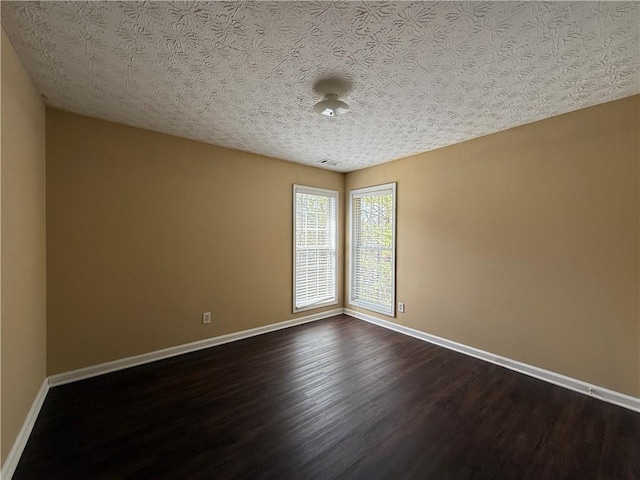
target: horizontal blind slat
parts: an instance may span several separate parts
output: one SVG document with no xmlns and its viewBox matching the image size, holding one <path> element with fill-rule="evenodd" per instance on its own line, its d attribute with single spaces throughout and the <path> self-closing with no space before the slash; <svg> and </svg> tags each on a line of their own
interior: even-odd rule
<svg viewBox="0 0 640 480">
<path fill-rule="evenodd" d="M 295 230 L 294 234 L 295 262 L 294 269 L 295 279 L 294 284 L 295 308 L 303 308 L 333 300 L 336 296 L 336 238 L 337 192 L 329 192 L 307 191 L 302 187 L 295 191 Z"/>
<path fill-rule="evenodd" d="M 391 310 L 393 306 L 393 196 L 392 190 L 387 189 L 376 192 L 370 192 L 352 196 L 352 254 L 353 258 L 352 277 L 352 300 L 368 305 L 381 308 L 385 310 Z"/>
</svg>

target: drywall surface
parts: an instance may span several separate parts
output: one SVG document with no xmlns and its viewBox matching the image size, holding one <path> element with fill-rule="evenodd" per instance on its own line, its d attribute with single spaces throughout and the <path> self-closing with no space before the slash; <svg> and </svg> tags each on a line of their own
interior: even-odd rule
<svg viewBox="0 0 640 480">
<path fill-rule="evenodd" d="M 391 320 L 413 328 L 635 396 L 640 395 L 639 280 L 639 140 L 640 96 L 635 96 L 556 117 L 401 160 L 346 174 L 345 195 L 352 189 L 397 181 L 397 300 L 406 304 L 406 312 Z M 349 239 L 346 243 L 347 266 Z"/>
<path fill-rule="evenodd" d="M 338 190 L 342 209 L 344 178 L 343 174 L 237 151 L 51 109 L 47 109 L 48 342 L 48 373 L 55 374 L 193 341 L 270 324 L 343 306 L 341 295 L 338 305 L 292 314 L 292 202 L 294 183 Z M 202 312 L 213 312 L 211 325 L 202 325 Z M 342 227 L 339 242 L 338 263 L 342 266 Z M 343 276 L 341 266 L 338 273 L 340 293 Z"/>
<path fill-rule="evenodd" d="M 1 254 L 2 264 L 1 283 L 2 361 L 1 382 L 2 408 L 1 423 L 2 439 L 1 458 L 4 463 L 46 374 L 46 317 L 45 142 L 45 110 L 21 62 L 2 29 L 1 136 Z"/>
</svg>

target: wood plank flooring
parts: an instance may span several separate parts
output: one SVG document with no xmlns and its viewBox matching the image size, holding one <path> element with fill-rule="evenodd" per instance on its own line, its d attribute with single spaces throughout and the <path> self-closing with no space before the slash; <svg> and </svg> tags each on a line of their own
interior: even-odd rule
<svg viewBox="0 0 640 480">
<path fill-rule="evenodd" d="M 265 479 L 580 479 L 640 479 L 640 415 L 505 369 L 348 317 L 339 316 L 51 389 L 13 479 Z"/>
</svg>

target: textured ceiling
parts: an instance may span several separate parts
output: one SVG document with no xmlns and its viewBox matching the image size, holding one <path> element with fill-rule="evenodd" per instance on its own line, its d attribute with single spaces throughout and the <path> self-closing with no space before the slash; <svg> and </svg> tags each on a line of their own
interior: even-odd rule
<svg viewBox="0 0 640 480">
<path fill-rule="evenodd" d="M 313 165 L 322 160 L 340 162 L 333 170 L 351 171 L 640 92 L 639 4 L 635 2 L 540 3 L 536 2 L 144 2 L 2 2 L 2 23 L 40 93 L 49 105 L 70 111 L 211 143 Z M 343 97 L 352 107 L 348 116 L 330 119 L 313 114 L 310 108 L 323 97 L 312 89 L 317 79 L 337 75 L 353 85 Z"/>
</svg>

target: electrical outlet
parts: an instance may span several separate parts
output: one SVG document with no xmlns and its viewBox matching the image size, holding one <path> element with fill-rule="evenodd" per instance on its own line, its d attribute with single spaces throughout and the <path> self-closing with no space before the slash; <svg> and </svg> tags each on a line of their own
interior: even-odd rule
<svg viewBox="0 0 640 480">
<path fill-rule="evenodd" d="M 202 314 L 202 323 L 205 324 L 210 324 L 211 322 L 211 312 L 206 312 Z"/>
<path fill-rule="evenodd" d="M 398 311 L 401 313 L 405 313 L 405 304 L 403 302 L 399 302 L 398 305 Z"/>
</svg>

